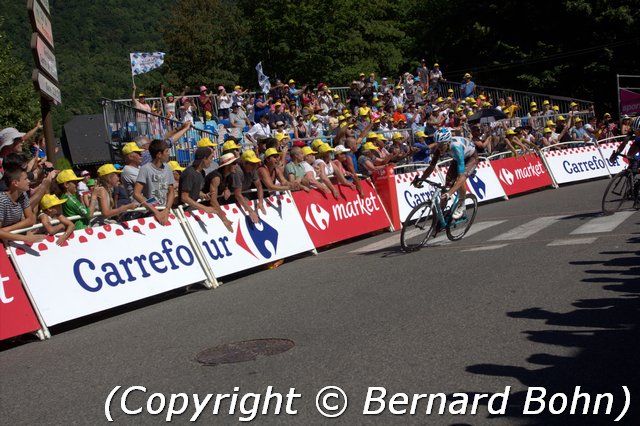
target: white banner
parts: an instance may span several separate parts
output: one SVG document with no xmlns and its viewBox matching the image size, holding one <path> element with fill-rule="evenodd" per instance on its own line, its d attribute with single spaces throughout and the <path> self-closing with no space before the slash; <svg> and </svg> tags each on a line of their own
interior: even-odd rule
<svg viewBox="0 0 640 426">
<path fill-rule="evenodd" d="M 548 150 L 542 151 L 549 169 L 555 180 L 558 184 L 595 178 L 609 175 L 607 164 L 600 154 L 599 150 L 593 145 L 574 148 L 566 148 L 559 150 Z"/>
<path fill-rule="evenodd" d="M 475 175 L 472 176 L 467 179 L 466 184 L 467 189 L 476 196 L 479 203 L 498 198 L 502 198 L 506 197 L 504 190 L 498 178 L 489 161 L 481 160 L 477 166 Z"/>
<path fill-rule="evenodd" d="M 268 93 L 271 87 L 269 78 L 264 74 L 261 62 L 259 62 L 256 66 L 255 68 L 257 72 L 258 76 L 258 81 L 259 85 L 262 89 L 265 94 Z"/>
<path fill-rule="evenodd" d="M 604 157 L 608 169 L 611 175 L 615 175 L 624 169 L 628 166 L 628 160 L 621 157 L 617 157 L 616 161 L 612 163 L 609 160 L 612 153 L 618 148 L 621 143 L 620 141 L 616 142 L 609 142 L 600 144 L 600 148 Z M 627 154 L 629 148 L 631 144 L 629 141 L 621 153 Z"/>
<path fill-rule="evenodd" d="M 434 192 L 434 188 L 426 183 L 423 184 L 422 188 L 416 188 L 410 184 L 417 175 L 422 175 L 423 171 L 405 173 L 396 175 L 395 179 L 400 222 L 403 223 L 413 208 L 419 204 L 430 199 Z M 444 183 L 435 169 L 434 172 L 429 176 L 429 180 L 441 183 Z"/>
<path fill-rule="evenodd" d="M 217 216 L 199 211 L 184 212 L 187 220 L 204 252 L 207 261 L 216 277 L 220 277 L 282 259 L 307 251 L 312 251 L 314 247 L 290 194 L 283 194 L 265 199 L 266 216 L 259 212 L 261 222 L 255 226 L 236 204 L 222 206 L 228 219 L 233 223 L 233 233 L 229 232 Z"/>
<path fill-rule="evenodd" d="M 56 246 L 54 237 L 49 237 L 41 243 L 30 245 L 15 242 L 10 245 L 11 254 L 48 327 L 57 324 L 205 280 L 205 275 L 177 219 L 171 214 L 169 225 L 161 226 L 151 217 L 114 225 L 76 230 L 62 246 Z"/>
<path fill-rule="evenodd" d="M 165 53 L 161 52 L 135 52 L 130 54 L 130 61 L 132 74 L 133 76 L 141 74 L 146 73 L 161 66 L 164 62 Z"/>
</svg>

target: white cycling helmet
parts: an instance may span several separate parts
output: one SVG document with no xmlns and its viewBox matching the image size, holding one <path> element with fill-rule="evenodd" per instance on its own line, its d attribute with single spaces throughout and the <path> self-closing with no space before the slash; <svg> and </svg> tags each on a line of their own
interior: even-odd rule
<svg viewBox="0 0 640 426">
<path fill-rule="evenodd" d="M 448 128 L 444 127 L 435 132 L 433 136 L 434 142 L 441 144 L 448 143 L 452 141 L 452 133 L 450 129 L 451 128 Z"/>
<path fill-rule="evenodd" d="M 634 130 L 640 130 L 640 116 L 638 116 L 634 118 L 631 123 L 631 128 Z"/>
</svg>

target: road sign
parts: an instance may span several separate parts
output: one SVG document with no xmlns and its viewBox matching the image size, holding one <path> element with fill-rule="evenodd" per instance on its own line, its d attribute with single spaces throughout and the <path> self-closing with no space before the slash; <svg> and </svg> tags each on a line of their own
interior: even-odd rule
<svg viewBox="0 0 640 426">
<path fill-rule="evenodd" d="M 39 90 L 41 94 L 53 102 L 57 105 L 61 104 L 61 94 L 60 90 L 55 83 L 48 78 L 42 73 L 38 70 L 33 70 L 32 79 L 37 90 Z"/>
<path fill-rule="evenodd" d="M 32 27 L 40 33 L 51 47 L 54 47 L 51 23 L 50 17 L 47 12 L 48 8 L 48 3 L 47 1 L 45 7 L 37 0 L 28 0 L 27 7 L 32 23 Z"/>
<path fill-rule="evenodd" d="M 38 33 L 33 33 L 31 40 L 31 47 L 35 62 L 38 68 L 43 71 L 56 82 L 58 82 L 57 64 L 54 52 L 50 49 Z"/>
</svg>

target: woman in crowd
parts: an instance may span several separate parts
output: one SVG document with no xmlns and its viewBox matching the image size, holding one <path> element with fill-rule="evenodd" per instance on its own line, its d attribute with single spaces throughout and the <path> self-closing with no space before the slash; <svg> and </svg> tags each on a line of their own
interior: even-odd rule
<svg viewBox="0 0 640 426">
<path fill-rule="evenodd" d="M 211 172 L 205 177 L 204 190 L 208 192 L 210 205 L 213 209 L 216 215 L 218 215 L 229 232 L 233 232 L 232 222 L 227 219 L 225 212 L 221 209 L 219 197 L 226 201 L 230 198 L 231 194 L 229 186 L 229 181 L 237 166 L 236 162 L 238 158 L 232 150 L 222 155 L 219 160 L 219 168 Z"/>
<path fill-rule="evenodd" d="M 98 182 L 96 194 L 99 210 L 104 218 L 109 218 L 117 216 L 126 211 L 136 208 L 136 204 L 129 202 L 116 208 L 116 202 L 113 197 L 114 189 L 119 185 L 119 174 L 121 171 L 116 169 L 113 164 L 104 164 L 97 170 L 98 178 Z"/>
<path fill-rule="evenodd" d="M 281 159 L 281 153 L 275 148 L 271 147 L 266 150 L 264 154 L 264 163 L 258 167 L 258 175 L 265 189 L 269 191 L 283 191 L 300 189 L 300 185 L 296 182 L 290 182 L 285 179 L 280 163 Z"/>
</svg>

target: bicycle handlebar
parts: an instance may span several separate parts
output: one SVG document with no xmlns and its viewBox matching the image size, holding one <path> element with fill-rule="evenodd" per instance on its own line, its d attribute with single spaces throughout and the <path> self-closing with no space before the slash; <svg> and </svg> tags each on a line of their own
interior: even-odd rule
<svg viewBox="0 0 640 426">
<path fill-rule="evenodd" d="M 418 188 L 422 188 L 422 183 L 425 182 L 430 185 L 439 189 L 443 189 L 444 187 L 445 186 L 437 182 L 432 181 L 428 179 L 421 180 L 420 176 L 416 176 L 413 181 L 412 185 L 417 187 Z"/>
</svg>

